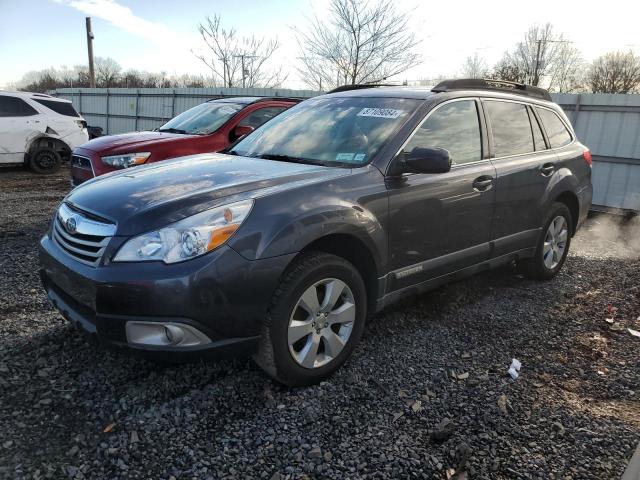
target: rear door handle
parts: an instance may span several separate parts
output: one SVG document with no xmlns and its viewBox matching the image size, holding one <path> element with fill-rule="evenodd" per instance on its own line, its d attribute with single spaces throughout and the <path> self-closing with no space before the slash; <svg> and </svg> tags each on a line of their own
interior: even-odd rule
<svg viewBox="0 0 640 480">
<path fill-rule="evenodd" d="M 493 183 L 493 177 L 487 176 L 483 176 L 476 178 L 473 183 L 473 188 L 478 191 L 486 191 L 490 189 Z"/>
<path fill-rule="evenodd" d="M 549 176 L 554 172 L 555 168 L 555 166 L 551 163 L 546 163 L 540 167 L 541 174 L 544 176 Z"/>
</svg>

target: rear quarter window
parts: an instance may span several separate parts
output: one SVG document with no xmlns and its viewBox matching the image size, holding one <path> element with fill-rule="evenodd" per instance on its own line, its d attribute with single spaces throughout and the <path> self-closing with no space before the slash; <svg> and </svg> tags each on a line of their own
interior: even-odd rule
<svg viewBox="0 0 640 480">
<path fill-rule="evenodd" d="M 552 148 L 556 148 L 564 146 L 572 142 L 572 137 L 566 126 L 555 112 L 542 108 L 536 108 L 546 131 L 550 144 Z"/>
<path fill-rule="evenodd" d="M 33 100 L 61 115 L 72 117 L 79 117 L 78 113 L 75 110 L 71 103 L 49 100 L 39 99 L 33 98 Z"/>
<path fill-rule="evenodd" d="M 530 119 L 532 127 L 533 133 L 534 142 L 536 151 L 545 150 L 546 146 L 541 128 L 537 120 L 533 114 L 533 111 L 530 110 Z"/>
</svg>

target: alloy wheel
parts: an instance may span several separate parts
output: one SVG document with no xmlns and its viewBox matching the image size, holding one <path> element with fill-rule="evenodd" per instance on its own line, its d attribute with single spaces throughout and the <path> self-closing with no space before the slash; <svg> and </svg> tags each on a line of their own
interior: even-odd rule
<svg viewBox="0 0 640 480">
<path fill-rule="evenodd" d="M 328 278 L 316 282 L 305 290 L 295 305 L 291 314 L 287 332 L 289 350 L 294 360 L 303 367 L 311 369 L 321 367 L 327 364 L 337 357 L 346 345 L 352 332 L 356 316 L 356 307 L 352 291 L 346 283 L 338 279 Z"/>
<path fill-rule="evenodd" d="M 543 260 L 546 268 L 550 270 L 554 269 L 560 262 L 564 255 L 567 244 L 568 232 L 568 226 L 565 217 L 557 215 L 549 225 L 545 237 L 543 247 Z"/>
</svg>

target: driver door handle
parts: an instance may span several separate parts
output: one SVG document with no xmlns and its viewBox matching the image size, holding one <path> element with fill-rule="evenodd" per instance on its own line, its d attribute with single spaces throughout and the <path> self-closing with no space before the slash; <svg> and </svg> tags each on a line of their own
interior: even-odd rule
<svg viewBox="0 0 640 480">
<path fill-rule="evenodd" d="M 487 175 L 476 178 L 473 183 L 473 188 L 477 191 L 485 191 L 489 190 L 492 186 L 494 178 Z"/>
</svg>

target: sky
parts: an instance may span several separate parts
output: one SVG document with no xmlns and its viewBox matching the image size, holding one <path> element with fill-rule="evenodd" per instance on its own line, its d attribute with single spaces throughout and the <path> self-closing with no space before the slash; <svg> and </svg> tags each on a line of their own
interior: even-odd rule
<svg viewBox="0 0 640 480">
<path fill-rule="evenodd" d="M 220 14 L 224 27 L 233 27 L 242 35 L 280 39 L 281 45 L 273 64 L 294 65 L 299 54 L 293 27 L 303 29 L 311 17 L 326 18 L 328 0 L 68 0 L 0 0 L 0 88 L 10 86 L 21 79 L 26 72 L 53 67 L 70 66 L 87 63 L 85 16 L 92 16 L 94 36 L 94 55 L 114 58 L 123 68 L 179 75 L 183 74 L 208 75 L 208 69 L 193 53 L 202 50 L 202 42 L 197 31 L 198 24 L 208 15 Z M 414 80 L 459 74 L 466 58 L 476 53 L 492 65 L 521 39 L 531 24 L 551 22 L 556 30 L 581 50 L 586 60 L 591 60 L 608 51 L 630 49 L 640 55 L 640 0 L 609 0 L 605 2 L 566 0 L 537 0 L 529 7 L 523 2 L 495 0 L 458 0 L 454 1 L 396 0 L 397 9 L 410 11 L 410 25 L 419 40 L 418 49 L 424 62 L 399 76 L 396 80 Z M 284 87 L 305 88 L 292 68 Z"/>
</svg>

